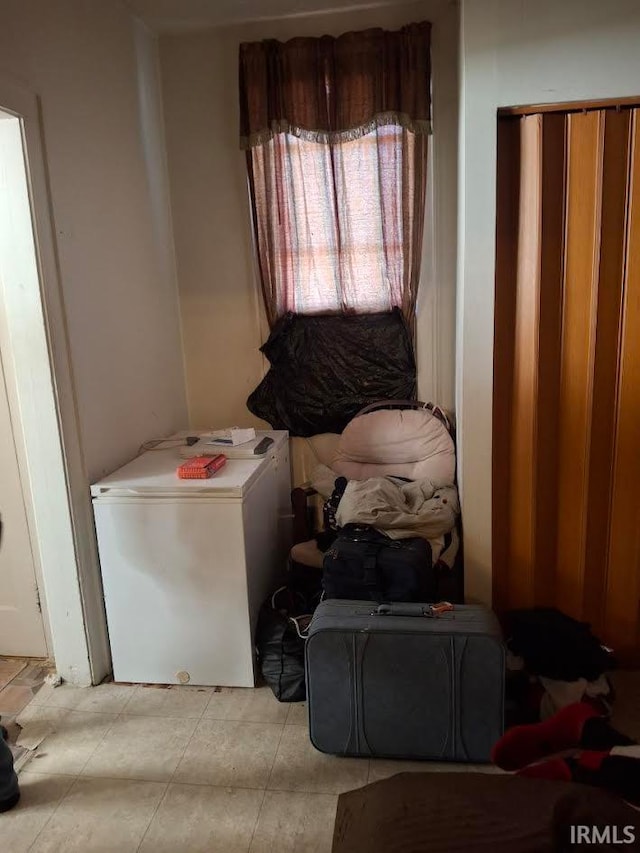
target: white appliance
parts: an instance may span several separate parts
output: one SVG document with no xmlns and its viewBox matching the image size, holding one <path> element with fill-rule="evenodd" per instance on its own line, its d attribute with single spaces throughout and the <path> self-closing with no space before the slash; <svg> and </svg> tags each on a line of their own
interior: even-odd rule
<svg viewBox="0 0 640 853">
<path fill-rule="evenodd" d="M 266 456 L 258 459 L 231 459 L 211 478 L 203 480 L 179 480 L 175 470 L 183 461 L 179 448 L 149 451 L 91 487 L 115 680 L 129 682 L 254 687 L 254 634 L 259 607 L 285 566 L 291 538 L 290 472 L 287 431 L 264 432 L 274 440 Z"/>
</svg>

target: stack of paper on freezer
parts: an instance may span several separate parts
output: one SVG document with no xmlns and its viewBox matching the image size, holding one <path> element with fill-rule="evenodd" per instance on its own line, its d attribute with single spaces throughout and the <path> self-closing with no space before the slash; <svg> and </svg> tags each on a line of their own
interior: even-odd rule
<svg viewBox="0 0 640 853">
<path fill-rule="evenodd" d="M 201 455 L 212 455 L 216 453 L 222 453 L 229 459 L 252 459 L 257 460 L 266 455 L 268 448 L 258 455 L 254 453 L 256 447 L 265 437 L 270 435 L 268 431 L 256 431 L 256 437 L 253 439 L 240 445 L 230 445 L 212 444 L 209 435 L 203 435 L 198 442 L 190 446 L 184 446 L 179 448 L 179 453 L 182 458 L 192 458 Z"/>
<path fill-rule="evenodd" d="M 203 437 L 212 445 L 237 446 L 256 439 L 256 432 L 254 428 L 245 428 L 231 427 L 231 428 L 215 431 Z"/>
</svg>

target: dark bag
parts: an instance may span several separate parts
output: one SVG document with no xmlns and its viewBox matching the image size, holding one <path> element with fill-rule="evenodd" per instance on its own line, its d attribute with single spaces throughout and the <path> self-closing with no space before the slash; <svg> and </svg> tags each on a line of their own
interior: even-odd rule
<svg viewBox="0 0 640 853">
<path fill-rule="evenodd" d="M 528 673 L 563 681 L 573 681 L 583 678 L 592 682 L 605 672 L 615 668 L 615 660 L 612 654 L 591 631 L 588 623 L 577 621 L 556 608 L 539 607 L 506 612 L 504 619 L 509 647 L 513 653 L 523 658 Z"/>
<path fill-rule="evenodd" d="M 435 601 L 437 596 L 437 585 L 429 542 L 419 537 L 395 540 L 367 525 L 345 525 L 323 559 L 323 585 L 326 599 L 370 600 L 379 602 L 394 601 Z"/>
<path fill-rule="evenodd" d="M 306 697 L 304 661 L 304 647 L 306 632 L 312 614 L 319 602 L 321 593 L 313 579 L 307 583 L 293 575 L 289 583 L 277 589 L 261 607 L 256 634 L 256 649 L 259 666 L 264 680 L 269 686 L 278 700 L 282 702 L 295 702 L 304 701 Z"/>
<path fill-rule="evenodd" d="M 457 606 L 451 611 L 441 611 L 434 605 L 411 603 L 377 605 L 360 601 L 323 601 L 317 609 L 310 625 L 306 645 L 307 686 L 311 743 L 318 749 L 331 754 L 477 762 L 490 760 L 490 750 L 503 732 L 504 654 L 499 623 L 492 612 L 480 606 Z"/>
<path fill-rule="evenodd" d="M 256 639 L 259 665 L 265 682 L 269 685 L 277 699 L 282 702 L 293 702 L 304 701 L 306 697 L 304 662 L 304 640 L 299 636 L 295 625 L 291 619 L 283 615 L 269 605 L 264 605 L 260 614 Z"/>
</svg>

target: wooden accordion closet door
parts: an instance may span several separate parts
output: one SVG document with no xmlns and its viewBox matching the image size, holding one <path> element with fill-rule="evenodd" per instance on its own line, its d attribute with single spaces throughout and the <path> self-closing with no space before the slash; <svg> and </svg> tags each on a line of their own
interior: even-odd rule
<svg viewBox="0 0 640 853">
<path fill-rule="evenodd" d="M 640 130 L 640 110 L 608 108 L 565 113 L 551 112 L 498 118 L 498 154 L 493 457 L 493 590 L 496 609 L 551 605 L 587 622 L 623 659 L 640 660 Z"/>
</svg>

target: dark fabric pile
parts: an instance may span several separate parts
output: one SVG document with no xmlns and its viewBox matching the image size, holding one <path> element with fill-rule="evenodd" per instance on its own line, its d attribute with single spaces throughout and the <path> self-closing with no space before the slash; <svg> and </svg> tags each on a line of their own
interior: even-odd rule
<svg viewBox="0 0 640 853">
<path fill-rule="evenodd" d="M 556 608 L 539 608 L 515 610 L 506 614 L 504 621 L 505 632 L 510 650 L 524 660 L 525 667 L 529 673 L 561 681 L 574 681 L 583 677 L 588 681 L 594 681 L 602 674 L 615 668 L 615 660 L 612 654 L 591 631 L 589 624 L 575 620 Z"/>
<path fill-rule="evenodd" d="M 300 702 L 306 699 L 304 656 L 305 633 L 313 613 L 321 599 L 322 592 L 320 575 L 310 571 L 299 572 L 291 570 L 286 584 L 277 589 L 269 599 L 263 603 L 259 614 L 256 635 L 256 650 L 258 662 L 263 679 L 272 690 L 277 699 L 282 702 Z"/>
<path fill-rule="evenodd" d="M 557 698 L 550 697 L 548 691 L 551 680 L 564 690 L 563 695 L 567 702 L 584 700 L 580 681 L 601 684 L 588 700 L 596 704 L 600 703 L 603 710 L 608 709 L 613 698 L 611 682 L 601 678 L 616 667 L 615 657 L 591 631 L 589 624 L 576 620 L 554 608 L 539 607 L 506 612 L 501 621 L 509 650 L 523 668 L 512 669 L 508 666 L 506 685 L 506 728 L 513 725 L 535 722 L 559 707 Z"/>
<path fill-rule="evenodd" d="M 416 395 L 416 365 L 409 331 L 400 311 L 396 309 L 392 312 L 364 315 L 308 316 L 288 314 L 275 325 L 268 340 L 261 349 L 271 366 L 266 376 L 247 400 L 247 406 L 253 414 L 271 424 L 273 429 L 287 429 L 292 436 L 310 436 L 325 432 L 341 432 L 349 421 L 366 405 L 382 399 L 414 400 Z"/>
</svg>

